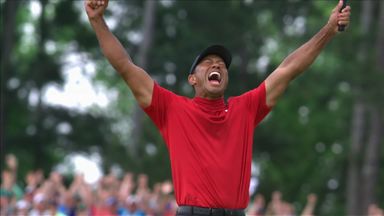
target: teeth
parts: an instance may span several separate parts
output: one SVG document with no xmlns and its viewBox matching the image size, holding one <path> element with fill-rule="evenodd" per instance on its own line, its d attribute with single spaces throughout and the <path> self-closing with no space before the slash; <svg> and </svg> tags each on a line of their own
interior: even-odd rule
<svg viewBox="0 0 384 216">
<path fill-rule="evenodd" d="M 219 72 L 213 71 L 215 72 L 211 72 L 209 75 L 209 79 L 210 78 L 214 75 L 217 75 L 218 76 L 218 80 L 220 80 L 221 76 Z"/>
</svg>

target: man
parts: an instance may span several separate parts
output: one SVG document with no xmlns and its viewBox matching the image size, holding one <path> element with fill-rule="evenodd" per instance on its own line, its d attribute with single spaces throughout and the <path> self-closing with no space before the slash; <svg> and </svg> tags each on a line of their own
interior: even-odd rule
<svg viewBox="0 0 384 216">
<path fill-rule="evenodd" d="M 139 104 L 154 122 L 162 134 L 169 151 L 176 200 L 179 206 L 177 215 L 244 215 L 243 209 L 247 207 L 249 199 L 248 191 L 249 187 L 252 155 L 252 145 L 254 128 L 268 113 L 288 86 L 291 80 L 307 69 L 319 54 L 323 48 L 338 32 L 338 25 L 349 25 L 350 6 L 340 11 L 342 7 L 342 1 L 334 8 L 327 24 L 311 39 L 287 57 L 271 75 L 261 84 L 256 88 L 239 96 L 224 100 L 223 95 L 228 83 L 228 69 L 231 63 L 231 54 L 225 47 L 218 45 L 210 46 L 197 56 L 192 65 L 188 79 L 189 84 L 193 86 L 195 93 L 195 98 L 191 99 L 177 95 L 161 87 L 141 68 L 135 65 L 118 40 L 109 30 L 103 18 L 103 13 L 108 4 L 108 0 L 88 0 L 85 4 L 87 15 L 99 41 L 102 51 L 111 64 L 123 78 L 132 91 Z"/>
</svg>

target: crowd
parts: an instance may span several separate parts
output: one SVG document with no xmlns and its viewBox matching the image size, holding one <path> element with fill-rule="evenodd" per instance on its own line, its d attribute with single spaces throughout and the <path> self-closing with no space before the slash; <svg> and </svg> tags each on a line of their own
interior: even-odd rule
<svg viewBox="0 0 384 216">
<path fill-rule="evenodd" d="M 126 173 L 123 178 L 119 178 L 114 175 L 110 174 L 104 176 L 98 181 L 97 185 L 93 186 L 86 183 L 82 175 L 76 175 L 69 185 L 64 183 L 63 175 L 55 171 L 51 172 L 46 178 L 41 170 L 29 171 L 25 176 L 22 188 L 17 178 L 17 158 L 13 155 L 6 155 L 6 167 L 2 167 L 1 190 L 1 205 L 0 216 L 22 215 L 33 216 L 88 216 L 92 215 L 101 216 L 120 216 L 175 215 L 177 207 L 173 194 L 172 182 L 168 181 L 156 183 L 150 188 L 148 182 L 148 175 L 139 173 L 136 177 L 133 173 Z M 293 205 L 283 200 L 281 192 L 275 191 L 271 197 L 271 201 L 267 204 L 265 198 L 261 195 L 256 195 L 246 210 L 247 215 L 257 216 L 278 215 L 298 215 Z M 316 203 L 316 195 L 310 194 L 308 197 L 307 202 L 301 214 L 307 216 L 314 215 L 314 211 Z M 383 210 L 372 204 L 369 209 L 369 215 L 383 216 Z"/>
<path fill-rule="evenodd" d="M 153 189 L 150 189 L 148 182 L 148 176 L 144 174 L 138 174 L 136 180 L 133 173 L 126 173 L 122 179 L 110 174 L 101 177 L 97 184 L 93 186 L 85 182 L 83 175 L 76 175 L 69 185 L 64 184 L 63 176 L 59 173 L 53 170 L 46 179 L 41 170 L 31 171 L 27 173 L 24 179 L 25 186 L 21 187 L 17 180 L 17 160 L 15 156 L 11 155 L 6 155 L 6 167 L 2 171 L 1 194 L 1 216 L 16 215 L 20 215 L 39 216 L 44 215 L 61 216 L 68 215 L 72 216 L 105 215 L 134 216 L 149 215 L 174 215 L 177 207 L 176 203 L 172 194 L 172 185 L 170 181 L 165 181 L 154 185 Z"/>
</svg>

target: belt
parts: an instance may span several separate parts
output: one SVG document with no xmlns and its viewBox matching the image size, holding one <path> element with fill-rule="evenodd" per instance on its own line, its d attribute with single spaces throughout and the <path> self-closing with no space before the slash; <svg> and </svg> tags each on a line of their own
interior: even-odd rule
<svg viewBox="0 0 384 216">
<path fill-rule="evenodd" d="M 224 216 L 245 216 L 244 210 L 240 209 L 234 209 L 214 208 L 208 208 L 193 206 L 180 206 L 177 210 L 177 215 L 201 215 Z"/>
</svg>

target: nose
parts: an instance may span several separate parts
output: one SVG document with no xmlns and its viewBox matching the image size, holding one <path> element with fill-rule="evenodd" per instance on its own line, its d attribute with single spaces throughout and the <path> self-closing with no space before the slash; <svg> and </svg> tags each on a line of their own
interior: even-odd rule
<svg viewBox="0 0 384 216">
<path fill-rule="evenodd" d="M 213 63 L 211 67 L 215 69 L 220 69 L 220 65 L 217 63 Z"/>
</svg>

